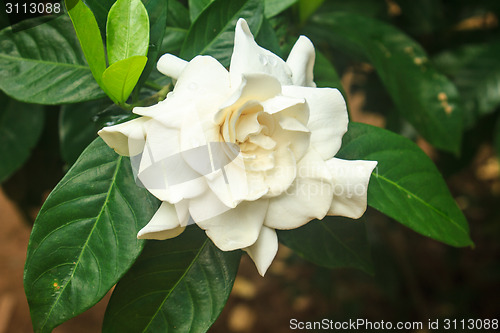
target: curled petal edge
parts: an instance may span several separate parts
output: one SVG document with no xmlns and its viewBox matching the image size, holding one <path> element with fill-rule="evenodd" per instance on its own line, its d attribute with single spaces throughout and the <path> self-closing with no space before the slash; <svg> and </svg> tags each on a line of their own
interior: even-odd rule
<svg viewBox="0 0 500 333">
<path fill-rule="evenodd" d="M 181 234 L 185 229 L 189 216 L 186 212 L 178 212 L 175 205 L 163 201 L 161 205 L 148 224 L 138 232 L 137 237 L 139 239 L 148 239 L 163 240 L 173 238 Z"/>
<path fill-rule="evenodd" d="M 171 54 L 167 53 L 160 57 L 157 63 L 157 68 L 159 72 L 175 80 L 179 78 L 182 72 L 185 68 L 187 66 L 188 62 Z"/>
<path fill-rule="evenodd" d="M 367 207 L 367 194 L 370 177 L 378 162 L 376 161 L 354 160 L 344 160 L 336 158 L 325 161 L 332 175 L 334 184 L 333 193 L 333 199 L 327 215 L 342 216 L 357 219 L 363 215 Z"/>
<path fill-rule="evenodd" d="M 135 119 L 123 123 L 111 126 L 105 127 L 98 132 L 98 134 L 105 142 L 108 146 L 114 149 L 117 154 L 124 156 L 134 156 L 142 153 L 146 135 L 144 124 L 151 118 L 147 117 L 143 117 Z"/>
</svg>

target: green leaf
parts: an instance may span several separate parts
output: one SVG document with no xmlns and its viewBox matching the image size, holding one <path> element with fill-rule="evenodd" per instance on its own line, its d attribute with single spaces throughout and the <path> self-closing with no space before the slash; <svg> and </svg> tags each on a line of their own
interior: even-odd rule
<svg viewBox="0 0 500 333">
<path fill-rule="evenodd" d="M 191 24 L 188 9 L 176 0 L 170 0 L 168 3 L 168 9 L 167 14 L 166 27 L 161 45 L 160 55 L 161 54 L 169 53 L 178 55 L 186 37 Z"/>
<path fill-rule="evenodd" d="M 375 68 L 397 108 L 398 112 L 408 120 L 426 140 L 438 148 L 455 153 L 459 152 L 462 133 L 462 111 L 456 87 L 442 74 L 434 69 L 421 46 L 395 27 L 386 24 L 380 21 L 367 17 L 349 13 L 334 12 L 318 14 L 313 17 L 313 23 L 310 27 L 313 35 L 330 43 L 338 48 L 344 48 L 355 47 L 366 55 Z"/>
<path fill-rule="evenodd" d="M 86 150 L 48 197 L 36 219 L 30 239 L 25 269 L 24 284 L 35 332 L 50 332 L 54 327 L 86 310 L 98 302 L 129 268 L 141 252 L 144 242 L 137 239 L 136 234 L 150 219 L 158 206 L 157 201 L 144 189 L 138 187 L 134 181 L 129 159 L 118 155 L 98 137 Z"/>
<path fill-rule="evenodd" d="M 176 0 L 141 0 L 147 11 L 149 19 L 149 44 L 147 52 L 148 57 L 148 61 L 137 84 L 139 87 L 146 81 L 151 71 L 156 65 L 158 55 L 165 30 L 167 16 L 172 16 L 167 14 L 167 2 L 169 7 Z M 110 9 L 116 0 L 84 0 L 94 13 L 95 15 L 101 31 L 105 32 L 105 30 L 108 14 Z"/>
<path fill-rule="evenodd" d="M 280 242 L 287 246 L 306 259 L 318 265 L 330 268 L 351 267 L 360 269 L 368 273 L 372 273 L 373 269 L 371 261 L 368 239 L 366 234 L 365 221 L 361 219 L 356 220 L 335 216 L 328 216 L 321 220 L 314 220 L 297 229 L 282 231 L 278 231 Z"/>
<path fill-rule="evenodd" d="M 0 92 L 0 103 L 2 106 L 0 109 L 0 154 L 1 158 L 0 169 L 0 184 L 11 176 L 17 169 L 23 165 L 30 155 L 32 149 L 37 142 L 42 132 L 44 124 L 44 115 L 42 106 L 22 103 L 9 98 Z"/>
<path fill-rule="evenodd" d="M 281 49 L 278 35 L 271 24 L 268 19 L 264 17 L 259 32 L 255 37 L 257 44 L 266 49 L 274 53 L 279 56 L 281 56 Z"/>
<path fill-rule="evenodd" d="M 116 62 L 107 68 L 102 77 L 102 83 L 108 92 L 110 97 L 115 103 L 120 104 L 126 101 L 138 81 L 147 61 L 147 57 L 143 56 L 133 56 L 133 57 Z"/>
<path fill-rule="evenodd" d="M 263 19 L 263 8 L 261 0 L 234 0 L 229 2 L 222 0 L 215 0 L 197 19 L 191 27 L 185 40 L 180 54 L 183 59 L 190 60 L 198 54 L 207 54 L 212 56 L 218 60 L 225 66 L 229 65 L 234 43 L 234 32 L 237 20 L 240 18 L 246 19 L 252 32 L 257 35 Z"/>
<path fill-rule="evenodd" d="M 314 80 L 318 88 L 319 87 L 326 87 L 335 88 L 339 89 L 344 96 L 346 96 L 342 85 L 341 80 L 336 70 L 330 62 L 320 51 L 316 51 L 316 56 L 314 70 Z"/>
<path fill-rule="evenodd" d="M 18 32 L 14 33 L 10 27 L 0 31 L 0 78 L 0 88 L 9 95 L 23 102 L 42 104 L 53 104 L 72 103 L 100 98 L 105 96 L 94 79 L 86 62 L 73 28 L 68 16 L 61 16 L 55 19 L 29 29 L 22 30 L 22 26 L 35 24 L 44 18 L 29 20 L 19 23 Z"/>
<path fill-rule="evenodd" d="M 206 332 L 222 311 L 233 285 L 242 251 L 225 252 L 218 249 L 196 225 L 188 227 L 180 236 L 164 241 L 148 241 L 142 254 L 131 269 L 117 285 L 109 302 L 103 325 L 103 332 Z"/>
<path fill-rule="evenodd" d="M 161 51 L 159 52 L 162 54 L 169 53 L 174 54 L 178 54 L 183 44 L 188 32 L 188 30 L 180 28 L 172 27 L 167 27 L 163 38 Z"/>
<path fill-rule="evenodd" d="M 100 129 L 93 119 L 97 114 L 111 103 L 107 98 L 106 100 L 100 100 L 67 105 L 62 106 L 59 116 L 59 134 L 61 155 L 65 162 L 72 165 L 84 150 L 97 136 L 97 131 Z"/>
<path fill-rule="evenodd" d="M 389 131 L 369 125 L 354 123 L 350 123 L 348 132 L 344 135 L 342 148 L 336 156 L 340 158 L 374 160 L 378 161 L 378 166 L 372 174 L 368 190 L 368 204 L 406 226 L 426 236 L 453 246 L 466 246 L 474 244 L 470 239 L 467 221 L 451 195 L 442 177 L 432 161 L 415 143 L 403 137 Z"/>
<path fill-rule="evenodd" d="M 144 70 L 138 83 L 139 88 L 147 80 L 151 72 L 156 65 L 166 27 L 166 23 L 168 15 L 167 12 L 167 4 L 171 4 L 172 0 L 168 1 L 162 0 L 146 0 L 143 1 L 149 17 L 150 27 L 150 36 L 148 52 L 148 60 Z"/>
<path fill-rule="evenodd" d="M 190 18 L 191 22 L 194 22 L 204 9 L 210 5 L 214 0 L 189 0 L 188 2 L 189 6 L 189 10 Z"/>
<path fill-rule="evenodd" d="M 460 93 L 464 108 L 464 123 L 467 128 L 471 128 L 476 122 L 478 118 L 491 113 L 500 105 L 500 64 L 497 57 L 500 53 L 500 42 L 475 45 L 466 45 L 457 49 L 443 52 L 434 57 L 433 60 L 438 68 L 451 78 L 456 85 Z"/>
<path fill-rule="evenodd" d="M 143 76 L 139 83 L 144 82 L 152 69 L 156 65 L 157 57 L 160 47 L 160 43 L 163 37 L 167 17 L 171 18 L 170 11 L 167 16 L 167 3 L 169 8 L 177 0 L 142 0 L 142 1 L 148 13 L 150 26 L 150 36 L 148 53 L 148 62 L 143 72 Z M 83 0 L 94 13 L 101 31 L 105 33 L 105 29 L 108 15 L 110 9 L 116 0 Z M 189 18 L 186 14 L 188 24 L 186 28 L 189 28 Z"/>
<path fill-rule="evenodd" d="M 329 0 L 327 1 L 323 1 L 319 8 L 315 9 L 313 14 L 319 14 L 327 12 L 348 12 L 362 15 L 372 17 L 388 19 L 388 4 L 384 1 L 362 0 L 351 0 L 347 1 L 343 0 Z M 305 0 L 304 2 L 306 3 L 309 1 Z M 427 0 L 420 0 L 425 1 Z"/>
<path fill-rule="evenodd" d="M 313 13 L 321 6 L 324 1 L 325 0 L 299 0 L 299 11 L 300 21 L 302 24 L 306 22 Z"/>
<path fill-rule="evenodd" d="M 177 0 L 170 0 L 168 3 L 167 27 L 173 27 L 180 28 L 188 30 L 191 24 L 190 17 L 190 13 L 188 9 L 182 4 Z"/>
<path fill-rule="evenodd" d="M 146 56 L 148 51 L 149 39 L 149 20 L 148 13 L 141 0 L 117 0 L 110 10 L 108 14 L 106 39 L 109 65 L 112 65 L 117 62 L 135 56 Z"/>
<path fill-rule="evenodd" d="M 265 17 L 267 18 L 271 18 L 279 14 L 297 2 L 299 0 L 264 0 L 264 4 L 265 10 L 264 9 Z"/>
<path fill-rule="evenodd" d="M 91 71 L 96 81 L 100 84 L 102 75 L 106 68 L 106 62 L 102 38 L 95 18 L 91 10 L 80 0 L 65 0 L 65 4 L 77 35 L 82 49 Z"/>
<path fill-rule="evenodd" d="M 95 17 L 99 27 L 103 35 L 106 35 L 106 24 L 109 11 L 112 6 L 117 0 L 82 0 L 92 11 Z"/>
</svg>

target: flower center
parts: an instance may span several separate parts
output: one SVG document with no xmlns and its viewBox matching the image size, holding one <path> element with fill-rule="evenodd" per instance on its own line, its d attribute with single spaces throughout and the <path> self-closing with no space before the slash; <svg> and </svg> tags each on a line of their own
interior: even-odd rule
<svg viewBox="0 0 500 333">
<path fill-rule="evenodd" d="M 245 163 L 245 167 L 250 171 L 264 171 L 269 170 L 275 167 L 275 159 L 274 152 L 277 146 L 276 142 L 272 137 L 275 131 L 277 124 L 275 117 L 263 111 L 262 105 L 256 101 L 249 101 L 240 107 L 227 110 L 226 115 L 220 127 L 220 133 L 222 141 L 234 143 L 238 145 Z"/>
</svg>

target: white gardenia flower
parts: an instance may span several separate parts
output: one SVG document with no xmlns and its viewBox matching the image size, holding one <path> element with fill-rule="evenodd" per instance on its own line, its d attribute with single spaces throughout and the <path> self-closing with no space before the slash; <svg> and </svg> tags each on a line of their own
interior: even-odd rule
<svg viewBox="0 0 500 333">
<path fill-rule="evenodd" d="M 161 56 L 157 69 L 177 82 L 165 100 L 149 107 L 137 107 L 132 111 L 142 117 L 117 125 L 103 128 L 99 133 L 103 140 L 119 154 L 131 157 L 133 168 L 138 180 L 163 203 L 150 222 L 138 234 L 138 238 L 151 239 L 167 239 L 179 235 L 190 221 L 202 228 L 217 247 L 224 251 L 244 249 L 254 261 L 260 274 L 264 275 L 279 248 L 275 229 L 292 229 L 300 227 L 313 219 L 323 219 L 327 214 L 358 218 L 366 211 L 368 181 L 377 161 L 343 161 L 334 157 L 341 145 L 341 138 L 347 130 L 348 118 L 345 101 L 337 89 L 317 88 L 313 81 L 314 47 L 308 38 L 301 36 L 294 46 L 286 62 L 274 54 L 257 45 L 245 20 L 241 19 L 236 24 L 234 47 L 229 72 L 211 56 L 198 56 L 188 62 L 169 54 Z"/>
</svg>

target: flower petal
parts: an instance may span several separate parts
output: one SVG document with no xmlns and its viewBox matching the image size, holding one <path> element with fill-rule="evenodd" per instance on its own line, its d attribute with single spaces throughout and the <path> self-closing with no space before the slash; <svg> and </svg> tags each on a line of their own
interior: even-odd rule
<svg viewBox="0 0 500 333">
<path fill-rule="evenodd" d="M 217 217 L 231 209 L 232 207 L 225 205 L 212 190 L 207 190 L 195 197 L 189 199 L 189 212 L 194 221 L 197 223 Z"/>
<path fill-rule="evenodd" d="M 304 98 L 298 98 L 287 96 L 278 95 L 261 103 L 263 108 L 266 113 L 271 114 L 280 113 L 280 115 L 291 117 L 296 119 L 305 125 L 307 125 L 309 117 L 309 109 Z"/>
<path fill-rule="evenodd" d="M 140 154 L 143 149 L 146 135 L 144 125 L 150 118 L 146 117 L 141 117 L 116 125 L 105 127 L 98 132 L 98 134 L 106 143 L 110 147 L 114 149 L 117 154 L 124 156 L 134 156 Z"/>
<path fill-rule="evenodd" d="M 299 38 L 293 47 L 287 59 L 286 63 L 290 68 L 292 72 L 292 79 L 293 85 L 311 87 L 316 87 L 316 85 L 313 81 L 313 70 L 315 59 L 315 50 L 311 41 L 306 36 L 300 36 Z"/>
<path fill-rule="evenodd" d="M 165 126 L 164 123 L 160 122 L 153 118 L 144 123 L 144 128 L 147 134 L 145 145 L 149 148 L 148 152 L 155 162 L 159 162 L 170 156 L 180 153 L 180 144 L 179 137 L 180 131 L 178 128 Z"/>
<path fill-rule="evenodd" d="M 247 199 L 249 193 L 248 182 L 245 170 L 244 162 L 241 156 L 224 156 L 225 152 L 223 151 L 225 143 L 211 143 L 211 154 L 213 161 L 215 171 L 207 175 L 206 179 L 209 187 L 219 199 L 222 202 L 227 206 L 233 208 L 242 201 Z M 233 157 L 233 161 L 229 159 Z"/>
<path fill-rule="evenodd" d="M 203 221 L 199 221 L 195 220 L 200 227 L 205 230 L 207 235 L 214 243 L 217 247 L 224 251 L 231 251 L 248 247 L 255 243 L 260 233 L 266 213 L 268 205 L 268 200 L 259 200 L 257 201 L 245 201 L 239 204 L 237 207 L 210 219 Z"/>
<path fill-rule="evenodd" d="M 256 200 L 267 194 L 269 191 L 269 187 L 266 181 L 264 172 L 255 172 L 250 170 L 246 167 L 246 176 L 248 184 L 248 192 L 247 196 L 245 200 L 252 201 Z"/>
<path fill-rule="evenodd" d="M 163 240 L 175 237 L 182 233 L 184 231 L 189 215 L 182 211 L 178 212 L 175 206 L 167 202 L 163 202 L 148 224 L 138 232 L 137 239 L 152 239 Z"/>
<path fill-rule="evenodd" d="M 305 224 L 314 218 L 321 219 L 325 216 L 331 206 L 332 198 L 332 189 L 331 176 L 328 168 L 326 164 L 318 153 L 311 149 L 297 165 L 297 177 L 292 185 L 283 193 L 279 197 L 271 198 L 264 225 L 272 228 L 285 230 L 297 228 Z"/>
<path fill-rule="evenodd" d="M 278 142 L 278 146 L 287 146 L 292 151 L 296 161 L 300 161 L 310 148 L 310 140 L 311 134 L 307 128 L 299 121 L 295 118 L 289 117 L 282 117 L 279 121 L 280 125 L 275 130 L 271 138 L 277 142 Z"/>
<path fill-rule="evenodd" d="M 235 89 L 231 96 L 226 100 L 214 117 L 214 121 L 219 124 L 226 117 L 228 113 L 234 112 L 245 104 L 251 101 L 265 101 L 281 93 L 281 86 L 279 81 L 275 78 L 266 74 L 247 74 L 242 76 L 241 82 L 237 89 Z"/>
<path fill-rule="evenodd" d="M 347 130 L 348 120 L 348 116 L 345 101 L 341 94 L 337 89 L 327 88 L 316 88 L 292 86 L 282 86 L 283 95 L 301 98 L 305 98 L 309 107 L 309 120 L 307 126 L 311 132 L 311 146 L 314 147 L 324 160 L 330 159 L 337 153 L 340 148 L 343 136 Z"/>
<path fill-rule="evenodd" d="M 297 175 L 297 168 L 295 156 L 291 149 L 288 146 L 284 145 L 274 151 L 274 158 L 276 162 L 276 167 L 265 172 L 265 182 L 269 189 L 266 195 L 268 197 L 274 197 L 279 195 L 288 189 L 293 182 Z"/>
<path fill-rule="evenodd" d="M 356 219 L 362 216 L 366 209 L 367 203 L 367 193 L 368 185 L 372 171 L 377 165 L 376 161 L 355 160 L 355 161 L 332 158 L 331 160 L 325 161 L 333 177 L 334 182 L 333 193 L 333 199 L 327 215 L 338 215 Z"/>
<path fill-rule="evenodd" d="M 171 79 L 177 80 L 180 76 L 182 72 L 185 68 L 187 66 L 188 62 L 171 54 L 165 54 L 161 56 L 157 63 L 157 67 L 158 71 L 167 76 L 173 78 Z"/>
<path fill-rule="evenodd" d="M 248 114 L 243 117 L 239 118 L 236 124 L 235 133 L 236 136 L 235 139 L 240 142 L 244 143 L 248 139 L 251 134 L 256 134 L 260 132 L 263 126 L 259 124 L 258 117 L 261 112 L 253 112 L 255 113 Z"/>
<path fill-rule="evenodd" d="M 152 118 L 160 122 L 165 126 L 169 128 L 175 128 L 180 129 L 183 117 L 181 115 L 195 111 L 194 103 L 190 100 L 186 101 L 186 98 L 180 98 L 176 95 L 170 92 L 165 100 L 161 101 L 157 104 L 146 107 L 136 107 L 133 109 L 133 113 Z"/>
<path fill-rule="evenodd" d="M 137 168 L 135 159 L 131 157 L 134 173 L 138 170 L 137 175 L 142 184 L 154 195 L 160 200 L 172 203 L 176 203 L 185 198 L 197 196 L 208 188 L 206 184 L 197 171 L 192 169 L 184 157 L 187 153 L 180 150 L 179 135 L 179 130 L 175 128 L 166 126 L 155 119 L 150 119 L 144 126 L 148 134 L 146 140 L 143 153 L 140 157 L 140 164 Z"/>
<path fill-rule="evenodd" d="M 197 108 L 200 118 L 204 115 L 212 119 L 219 106 L 230 96 L 230 92 L 229 74 L 225 68 L 214 58 L 210 56 L 197 56 L 189 62 L 182 72 L 172 92 L 172 95 L 180 98 L 184 101 L 193 101 Z M 183 110 L 175 110 L 175 113 L 181 115 Z"/>
<path fill-rule="evenodd" d="M 246 251 L 254 262 L 260 275 L 264 276 L 267 270 L 275 257 L 278 250 L 278 240 L 277 235 L 275 230 L 267 227 L 263 226 L 261 230 L 258 238 L 256 242 L 252 245 L 242 250 Z"/>
<path fill-rule="evenodd" d="M 244 19 L 239 19 L 236 26 L 235 32 L 234 49 L 231 60 L 230 68 L 231 86 L 236 87 L 240 85 L 243 74 L 256 73 L 262 73 L 271 75 L 279 80 L 281 84 L 286 85 L 292 84 L 291 76 L 292 72 L 286 63 L 279 57 L 273 53 L 257 45 L 247 23 Z"/>
</svg>

